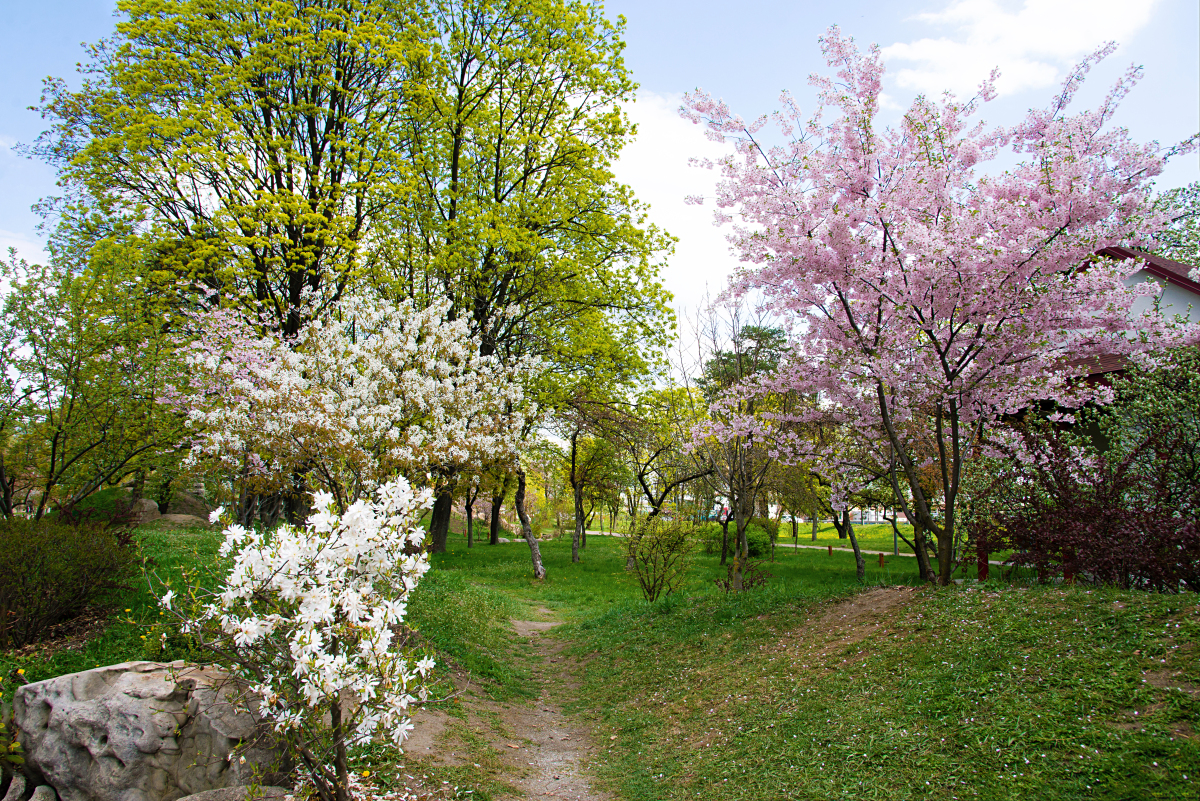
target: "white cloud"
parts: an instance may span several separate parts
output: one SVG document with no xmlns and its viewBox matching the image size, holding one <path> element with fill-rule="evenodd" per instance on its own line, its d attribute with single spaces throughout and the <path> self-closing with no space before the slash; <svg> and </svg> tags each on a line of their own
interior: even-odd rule
<svg viewBox="0 0 1200 801">
<path fill-rule="evenodd" d="M 1148 23 L 1157 0 L 1026 0 L 1019 8 L 989 0 L 953 0 L 942 11 L 917 15 L 916 19 L 951 31 L 947 35 L 894 44 L 883 49 L 884 58 L 891 64 L 904 61 L 914 65 L 899 70 L 895 75 L 901 87 L 936 95 L 947 89 L 962 97 L 970 97 L 995 66 L 1002 70 L 997 89 L 1001 96 L 1058 84 L 1069 66 L 1105 42 L 1126 40 Z"/>
<path fill-rule="evenodd" d="M 725 288 L 736 262 L 725 239 L 727 230 L 713 226 L 713 200 L 720 169 L 707 170 L 689 164 L 689 158 L 716 160 L 732 152 L 732 148 L 707 140 L 702 127 L 680 117 L 677 111 L 683 97 L 643 91 L 638 93 L 637 102 L 627 107 L 630 117 L 638 126 L 637 138 L 624 148 L 614 170 L 618 180 L 632 187 L 638 199 L 650 206 L 649 219 L 679 239 L 663 275 L 665 286 L 675 295 L 675 306 L 678 310 L 693 309 L 702 301 L 707 290 L 714 297 Z M 707 199 L 704 206 L 686 205 L 683 198 L 689 195 L 702 195 Z"/>
</svg>

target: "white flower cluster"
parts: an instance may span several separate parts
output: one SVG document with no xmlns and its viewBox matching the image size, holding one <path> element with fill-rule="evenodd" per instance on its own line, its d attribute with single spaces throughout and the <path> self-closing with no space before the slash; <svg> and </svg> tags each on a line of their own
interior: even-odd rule
<svg viewBox="0 0 1200 801">
<path fill-rule="evenodd" d="M 394 645 L 395 627 L 405 619 L 407 597 L 430 566 L 421 546 L 425 533 L 415 524 L 432 500 L 431 490 L 414 491 L 402 477 L 380 486 L 375 502 L 357 500 L 340 516 L 333 511 L 333 496 L 319 491 L 314 498 L 315 511 L 302 529 L 285 525 L 265 534 L 236 525 L 227 526 L 221 556 L 232 557 L 232 566 L 224 584 L 194 616 L 184 615 L 184 632 L 195 633 L 254 679 L 252 690 L 265 717 L 273 721 L 277 732 L 310 731 L 335 700 L 340 703 L 346 744 L 359 744 L 385 732 L 399 746 L 412 728 L 406 711 L 414 702 L 428 698 L 424 681 L 435 663 L 428 657 L 414 661 Z M 170 591 L 160 601 L 170 609 L 176 597 Z"/>
<path fill-rule="evenodd" d="M 496 357 L 480 355 L 480 341 L 470 336 L 465 320 L 447 321 L 445 304 L 417 310 L 409 302 L 394 304 L 376 299 L 347 298 L 326 317 L 304 326 L 293 341 L 257 336 L 249 324 L 233 330 L 213 324 L 212 330 L 228 342 L 202 341 L 189 361 L 194 383 L 207 400 L 188 414 L 198 436 L 193 454 L 214 457 L 261 484 L 288 479 L 297 469 L 307 473 L 343 504 L 366 493 L 389 477 L 512 458 L 525 417 L 533 412 L 525 402 L 519 378 L 537 366 L 530 361 L 504 365 Z"/>
</svg>

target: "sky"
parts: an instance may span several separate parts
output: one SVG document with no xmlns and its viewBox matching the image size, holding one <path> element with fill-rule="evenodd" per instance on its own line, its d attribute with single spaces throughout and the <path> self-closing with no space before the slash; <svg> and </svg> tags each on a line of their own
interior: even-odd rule
<svg viewBox="0 0 1200 801">
<path fill-rule="evenodd" d="M 953 90 L 968 97 L 994 66 L 1000 68 L 999 97 L 987 106 L 982 117 L 992 124 L 1014 124 L 1028 108 L 1046 106 L 1070 65 L 1108 40 L 1119 42 L 1119 50 L 1092 73 L 1077 100 L 1079 109 L 1095 106 L 1131 62 L 1145 66 L 1145 77 L 1123 105 L 1116 122 L 1129 128 L 1135 139 L 1172 144 L 1200 131 L 1200 5 L 1193 0 L 853 0 L 831 3 L 760 0 L 613 0 L 605 5 L 608 15 L 627 19 L 625 60 L 641 89 L 628 111 L 638 126 L 637 140 L 627 146 L 614 171 L 649 207 L 650 219 L 680 239 L 662 274 L 681 311 L 697 307 L 707 294 L 718 295 L 736 264 L 721 230 L 712 225 L 712 207 L 684 205 L 685 195 L 713 195 L 717 173 L 690 166 L 688 158 L 714 158 L 726 152 L 677 113 L 683 93 L 700 88 L 722 99 L 747 120 L 777 109 L 780 90 L 790 89 L 806 112 L 814 107 L 807 76 L 827 72 L 816 39 L 834 23 L 861 45 L 880 44 L 887 69 L 884 85 L 884 122 L 896 119 L 916 94 Z M 96 41 L 112 32 L 114 3 L 109 0 L 0 0 L 5 22 L 0 31 L 0 237 L 0 250 L 15 246 L 21 256 L 35 261 L 44 255 L 33 203 L 56 192 L 52 170 L 13 151 L 14 144 L 32 142 L 45 125 L 30 106 L 38 103 L 43 78 L 54 75 L 77 87 L 76 63 L 87 59 L 80 43 Z M 1194 154 L 1171 163 L 1157 184 L 1164 189 L 1200 180 L 1200 156 Z"/>
</svg>

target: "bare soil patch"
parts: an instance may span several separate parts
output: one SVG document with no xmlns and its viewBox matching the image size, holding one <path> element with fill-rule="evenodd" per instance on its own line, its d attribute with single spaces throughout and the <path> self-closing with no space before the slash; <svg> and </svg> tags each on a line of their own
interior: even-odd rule
<svg viewBox="0 0 1200 801">
<path fill-rule="evenodd" d="M 820 674 L 821 669 L 844 668 L 862 658 L 861 653 L 853 653 L 853 647 L 872 635 L 887 636 L 894 622 L 922 588 L 902 586 L 880 588 L 859 593 L 846 600 L 827 608 L 821 616 L 808 620 L 802 625 L 783 635 L 772 650 L 788 654 L 794 662 L 803 664 L 806 669 L 819 671 L 808 674 L 810 678 Z"/>
<path fill-rule="evenodd" d="M 105 607 L 93 606 L 85 608 L 78 616 L 49 627 L 38 641 L 7 652 L 12 657 L 27 657 L 36 654 L 44 658 L 62 650 L 81 650 L 92 640 L 101 636 L 108 627 L 113 610 Z"/>
<path fill-rule="evenodd" d="M 458 677 L 460 705 L 455 714 L 425 709 L 414 715 L 415 731 L 405 744 L 405 752 L 411 759 L 445 765 L 473 764 L 494 774 L 497 779 L 513 789 L 512 793 L 497 798 L 554 798 L 572 801 L 611 801 L 611 796 L 592 787 L 587 766 L 596 750 L 587 727 L 562 713 L 560 699 L 575 686 L 573 661 L 561 657 L 562 643 L 544 635 L 559 623 L 552 620 L 512 620 L 513 631 L 526 640 L 541 660 L 532 673 L 540 691 L 534 700 L 494 701 L 465 683 L 465 677 Z M 537 617 L 550 617 L 548 610 L 536 609 Z"/>
</svg>

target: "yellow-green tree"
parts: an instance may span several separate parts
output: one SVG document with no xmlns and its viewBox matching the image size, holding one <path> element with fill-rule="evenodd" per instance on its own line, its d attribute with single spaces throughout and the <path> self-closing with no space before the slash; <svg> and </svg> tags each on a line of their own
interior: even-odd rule
<svg viewBox="0 0 1200 801">
<path fill-rule="evenodd" d="M 451 314 L 468 319 L 485 352 L 503 358 L 541 356 L 547 370 L 527 392 L 552 414 L 565 409 L 582 381 L 603 394 L 642 369 L 673 329 L 655 258 L 669 246 L 669 238 L 647 224 L 630 190 L 614 181 L 610 165 L 634 131 L 619 104 L 632 99 L 634 85 L 621 57 L 623 20 L 608 21 L 597 3 L 581 0 L 443 0 L 430 8 L 436 43 L 419 73 L 423 102 L 410 106 L 410 145 L 418 190 L 406 195 L 407 210 L 388 239 L 391 291 L 416 298 L 443 297 L 451 301 Z M 449 519 L 450 495 L 443 491 L 436 504 L 431 525 L 431 546 L 437 551 Z"/>
<path fill-rule="evenodd" d="M 172 312 L 160 299 L 151 272 L 145 269 L 145 254 L 131 245 L 97 248 L 89 265 L 44 267 L 11 261 L 2 270 L 11 287 L 1 315 L 6 334 L 0 366 L 5 377 L 0 449 L 0 512 L 11 517 L 18 496 L 30 504 L 36 518 L 53 508 L 70 507 L 102 487 L 115 484 L 133 474 L 154 471 L 183 437 L 181 414 L 163 402 L 168 383 L 180 375 L 172 329 Z"/>
<path fill-rule="evenodd" d="M 302 323 L 305 293 L 312 293 L 311 313 L 317 313 L 376 263 L 381 222 L 396 214 L 412 182 L 406 125 L 413 57 L 427 56 L 430 45 L 421 4 L 346 0 L 120 0 L 116 6 L 123 17 L 113 37 L 90 47 L 83 87 L 73 92 L 62 79 L 46 82 L 41 110 L 52 125 L 32 149 L 58 168 L 67 193 L 57 204 L 70 231 L 87 226 L 98 217 L 175 242 L 169 265 L 180 275 L 219 293 L 222 301 L 248 307 L 285 333 L 294 333 Z"/>
</svg>

